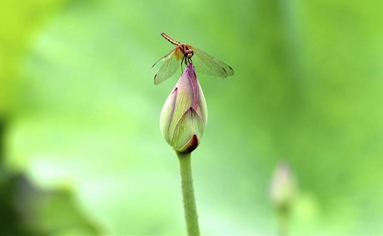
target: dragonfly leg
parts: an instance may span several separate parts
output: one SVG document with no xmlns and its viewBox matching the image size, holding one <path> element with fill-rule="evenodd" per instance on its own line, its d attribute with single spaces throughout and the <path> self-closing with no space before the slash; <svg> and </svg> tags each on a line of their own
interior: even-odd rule
<svg viewBox="0 0 383 236">
<path fill-rule="evenodd" d="M 183 71 L 183 64 L 185 64 L 187 66 L 192 62 L 191 58 L 183 57 L 180 64 L 181 68 L 181 71 Z"/>
</svg>

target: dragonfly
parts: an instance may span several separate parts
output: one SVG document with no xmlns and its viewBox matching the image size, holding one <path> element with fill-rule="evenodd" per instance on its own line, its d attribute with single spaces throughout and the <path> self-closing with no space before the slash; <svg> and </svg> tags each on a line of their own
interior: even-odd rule
<svg viewBox="0 0 383 236">
<path fill-rule="evenodd" d="M 154 83 L 157 85 L 164 81 L 173 75 L 177 70 L 178 66 L 185 64 L 186 66 L 192 63 L 195 67 L 197 71 L 206 74 L 216 77 L 221 78 L 226 78 L 227 76 L 231 76 L 235 73 L 232 68 L 223 62 L 209 55 L 203 51 L 198 48 L 191 45 L 182 43 L 173 39 L 165 33 L 161 33 L 160 35 L 176 47 L 163 57 L 158 60 L 151 68 L 155 67 L 158 63 L 163 61 L 162 66 L 158 70 L 154 77 Z"/>
</svg>

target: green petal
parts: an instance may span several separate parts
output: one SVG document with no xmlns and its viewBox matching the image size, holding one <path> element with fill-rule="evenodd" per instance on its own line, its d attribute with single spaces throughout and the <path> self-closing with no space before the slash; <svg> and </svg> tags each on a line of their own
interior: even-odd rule
<svg viewBox="0 0 383 236">
<path fill-rule="evenodd" d="M 177 97 L 178 92 L 178 88 L 176 87 L 171 93 L 166 100 L 161 112 L 160 121 L 160 126 L 161 132 L 167 142 L 170 144 L 172 133 L 173 128 L 171 128 L 173 119 L 174 119 L 174 114 Z"/>
<path fill-rule="evenodd" d="M 197 146 L 194 147 L 193 150 L 198 146 L 199 140 L 203 133 L 205 125 L 203 120 L 194 109 L 195 108 L 190 107 L 184 114 L 180 119 L 175 128 L 173 137 L 171 141 L 171 145 L 175 151 L 183 151 L 192 148 L 187 145 L 195 145 L 195 143 L 190 143 L 191 139 L 195 135 L 198 141 Z"/>
</svg>

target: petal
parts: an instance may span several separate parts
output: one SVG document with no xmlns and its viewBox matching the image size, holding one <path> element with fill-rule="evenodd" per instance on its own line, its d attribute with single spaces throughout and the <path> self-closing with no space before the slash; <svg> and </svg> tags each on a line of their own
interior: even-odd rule
<svg viewBox="0 0 383 236">
<path fill-rule="evenodd" d="M 170 144 L 171 138 L 170 139 L 172 129 L 169 128 L 172 126 L 172 122 L 174 118 L 175 107 L 178 93 L 178 89 L 179 88 L 175 87 L 166 100 L 161 112 L 160 120 L 160 124 L 161 132 L 167 142 Z"/>
<path fill-rule="evenodd" d="M 202 135 L 204 130 L 205 124 L 203 120 L 194 109 L 195 108 L 190 107 L 184 114 L 179 121 L 176 126 L 174 130 L 174 134 L 171 140 L 171 145 L 175 151 L 190 149 L 186 144 L 195 145 L 189 142 L 194 135 L 195 135 L 198 141 Z M 193 150 L 197 147 L 195 146 Z"/>
<path fill-rule="evenodd" d="M 197 135 L 194 134 L 190 139 L 184 146 L 177 150 L 175 151 L 182 153 L 189 153 L 193 151 L 197 148 L 199 144 L 199 140 L 197 136 Z"/>
</svg>

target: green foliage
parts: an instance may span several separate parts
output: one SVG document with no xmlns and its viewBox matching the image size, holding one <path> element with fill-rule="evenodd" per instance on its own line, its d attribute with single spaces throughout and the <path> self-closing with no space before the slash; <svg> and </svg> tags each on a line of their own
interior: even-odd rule
<svg viewBox="0 0 383 236">
<path fill-rule="evenodd" d="M 33 185 L 25 176 L 8 172 L 1 170 L 0 195 L 1 202 L 0 207 L 2 213 L 0 219 L 0 234 L 5 235 L 51 235 L 78 234 L 97 235 L 101 233 L 101 230 L 88 221 L 79 210 L 73 194 L 69 191 L 64 189 L 54 189 L 46 190 L 40 189 Z"/>
<path fill-rule="evenodd" d="M 179 41 L 194 45 L 233 67 L 235 76 L 221 80 L 197 73 L 207 101 L 209 120 L 202 142 L 193 155 L 194 182 L 202 234 L 271 234 L 276 232 L 277 220 L 267 194 L 272 172 L 281 158 L 288 161 L 298 181 L 300 191 L 293 210 L 290 229 L 292 234 L 383 234 L 382 167 L 383 125 L 381 104 L 383 100 L 382 67 L 383 58 L 382 3 L 375 1 L 279 1 L 273 0 L 245 1 L 73 1 L 64 5 L 51 1 L 37 1 L 36 6 L 29 5 L 11 10 L 1 7 L 1 17 L 11 21 L 18 15 L 31 24 L 1 24 L 0 81 L 1 112 L 4 117 L 15 113 L 7 128 L 5 165 L 26 171 L 32 182 L 45 189 L 63 183 L 71 185 L 83 209 L 112 234 L 183 234 L 184 230 L 177 164 L 172 149 L 163 141 L 158 126 L 161 107 L 182 71 L 158 86 L 153 85 L 154 71 L 150 72 L 150 66 L 173 48 L 159 34 L 164 31 Z M 58 6 L 54 17 L 44 18 L 51 10 Z M 26 17 L 31 10 L 42 13 Z"/>
<path fill-rule="evenodd" d="M 0 107 L 0 115 L 11 112 L 16 100 L 18 99 L 17 95 L 19 82 L 17 78 L 19 70 L 18 66 L 22 57 L 25 56 L 25 51 L 29 42 L 30 42 L 37 29 L 56 9 L 64 3 L 64 0 L 58 0 L 54 1 L 42 0 L 31 1 L 25 0 L 20 1 L 4 0 L 0 4 L 0 31 Z"/>
</svg>

